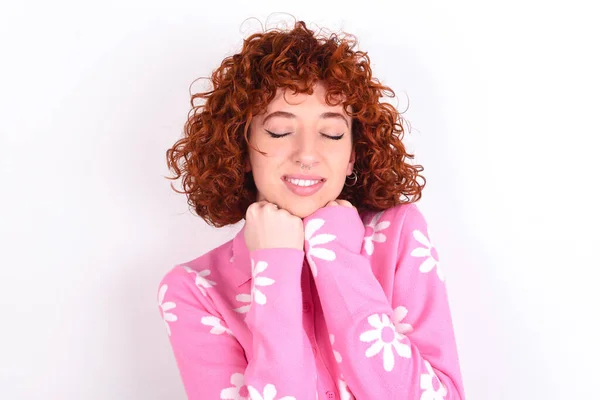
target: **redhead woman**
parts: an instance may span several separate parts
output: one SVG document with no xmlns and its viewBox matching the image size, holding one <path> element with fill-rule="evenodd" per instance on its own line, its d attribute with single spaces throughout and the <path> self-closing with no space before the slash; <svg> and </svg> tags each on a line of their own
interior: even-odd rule
<svg viewBox="0 0 600 400">
<path fill-rule="evenodd" d="M 159 284 L 159 308 L 189 400 L 221 399 L 347 399 L 370 400 L 407 399 L 464 399 L 464 393 L 444 274 L 423 215 L 415 203 L 420 199 L 425 182 L 420 165 L 413 165 L 403 143 L 403 118 L 393 106 L 380 100 L 395 93 L 372 76 L 369 57 L 357 48 L 352 35 L 319 36 L 298 21 L 291 30 L 274 29 L 248 36 L 240 52 L 224 59 L 211 76 L 212 90 L 192 95 L 192 107 L 183 135 L 166 154 L 174 179 L 182 179 L 183 191 L 197 215 L 216 228 L 245 221 L 239 233 L 230 241 L 198 257 L 172 267 Z"/>
</svg>

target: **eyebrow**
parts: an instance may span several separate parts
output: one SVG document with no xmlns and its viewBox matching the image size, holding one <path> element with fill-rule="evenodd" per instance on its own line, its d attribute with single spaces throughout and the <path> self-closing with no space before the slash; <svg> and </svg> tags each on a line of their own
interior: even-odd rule
<svg viewBox="0 0 600 400">
<path fill-rule="evenodd" d="M 276 111 L 267 115 L 263 120 L 263 124 L 267 122 L 268 119 L 275 117 L 282 117 L 292 119 L 296 118 L 296 115 L 292 113 L 283 111 Z M 343 120 L 347 127 L 349 127 L 348 121 L 341 113 L 335 112 L 325 112 L 318 117 L 322 119 L 332 118 L 339 119 Z"/>
</svg>

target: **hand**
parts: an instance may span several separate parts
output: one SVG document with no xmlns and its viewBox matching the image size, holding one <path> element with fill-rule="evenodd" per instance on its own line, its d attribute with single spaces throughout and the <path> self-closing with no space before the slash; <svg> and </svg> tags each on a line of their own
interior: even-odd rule
<svg viewBox="0 0 600 400">
<path fill-rule="evenodd" d="M 279 209 L 276 205 L 265 200 L 251 204 L 248 208 L 246 214 L 246 223 L 244 235 L 246 244 L 250 251 L 269 248 L 292 248 L 302 250 L 304 249 L 304 227 L 302 219 L 291 214 L 287 210 Z"/>
<path fill-rule="evenodd" d="M 352 208 L 354 207 L 349 201 L 340 199 L 336 199 L 338 200 L 331 201 L 328 203 L 327 204 L 325 207 L 336 206 L 342 206 L 350 208 Z"/>
</svg>

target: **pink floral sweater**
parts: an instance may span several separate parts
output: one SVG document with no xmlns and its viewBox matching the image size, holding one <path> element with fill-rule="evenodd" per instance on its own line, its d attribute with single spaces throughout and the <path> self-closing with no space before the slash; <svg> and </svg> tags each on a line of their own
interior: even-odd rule
<svg viewBox="0 0 600 400">
<path fill-rule="evenodd" d="M 368 212 L 361 215 L 355 209 L 341 206 L 321 208 L 304 220 L 305 251 L 288 248 L 265 249 L 249 252 L 245 244 L 243 227 L 234 239 L 198 258 L 174 267 L 161 281 L 158 295 L 159 305 L 188 398 L 192 400 L 219 399 L 303 400 L 308 399 L 410 399 L 445 400 L 465 399 L 444 277 L 438 263 L 438 255 L 430 240 L 426 222 L 415 204 L 397 206 L 380 213 Z"/>
</svg>

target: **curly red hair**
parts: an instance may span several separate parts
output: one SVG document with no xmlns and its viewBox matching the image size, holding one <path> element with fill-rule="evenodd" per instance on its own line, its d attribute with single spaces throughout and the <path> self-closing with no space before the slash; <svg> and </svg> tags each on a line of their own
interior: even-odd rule
<svg viewBox="0 0 600 400">
<path fill-rule="evenodd" d="M 329 37 L 318 37 L 299 20 L 291 30 L 274 29 L 250 35 L 244 42 L 241 52 L 225 58 L 211 76 L 213 90 L 194 94 L 190 98 L 192 107 L 184 128 L 184 136 L 166 152 L 168 167 L 175 175 L 166 179 L 175 180 L 182 177 L 183 191 L 172 189 L 187 196 L 189 205 L 210 225 L 218 227 L 236 223 L 245 217 L 247 206 L 256 201 L 257 190 L 251 173 L 246 173 L 244 168 L 249 146 L 249 127 L 253 117 L 265 111 L 279 88 L 286 88 L 295 93 L 311 93 L 316 82 L 321 81 L 327 86 L 327 103 L 334 106 L 339 98 L 346 111 L 352 118 L 352 140 L 356 154 L 355 169 L 358 179 L 354 186 L 345 186 L 339 197 L 349 201 L 360 210 L 384 210 L 401 203 L 418 202 L 425 184 L 422 166 L 407 163 L 415 157 L 407 152 L 401 140 L 404 134 L 401 114 L 391 104 L 379 102 L 383 96 L 394 97 L 396 93 L 373 77 L 367 52 L 354 50 L 357 42 L 353 35 L 332 33 Z M 205 100 L 203 105 L 195 105 L 196 99 Z"/>
</svg>

